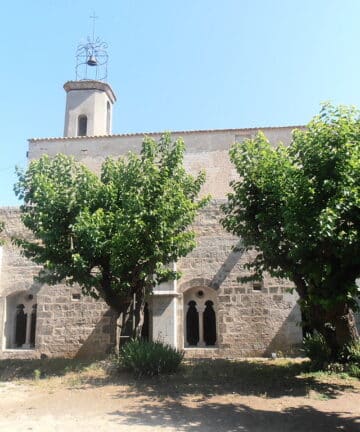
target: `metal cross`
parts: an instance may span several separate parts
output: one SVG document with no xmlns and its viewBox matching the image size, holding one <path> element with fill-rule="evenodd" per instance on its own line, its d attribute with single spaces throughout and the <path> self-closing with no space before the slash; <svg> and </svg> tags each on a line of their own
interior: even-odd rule
<svg viewBox="0 0 360 432">
<path fill-rule="evenodd" d="M 98 16 L 95 15 L 95 11 L 92 13 L 94 14 L 89 17 L 93 20 L 93 25 L 92 40 L 94 43 L 95 27 L 95 20 L 98 19 Z"/>
</svg>

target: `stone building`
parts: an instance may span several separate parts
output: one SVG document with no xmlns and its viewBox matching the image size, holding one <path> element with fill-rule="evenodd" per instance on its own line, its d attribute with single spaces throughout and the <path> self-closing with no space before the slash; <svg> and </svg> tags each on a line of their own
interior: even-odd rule
<svg viewBox="0 0 360 432">
<path fill-rule="evenodd" d="M 229 191 L 229 182 L 236 177 L 236 172 L 229 159 L 229 148 L 234 143 L 255 135 L 261 129 L 274 145 L 279 141 L 289 144 L 293 127 L 274 127 L 272 128 L 184 131 L 171 133 L 174 139 L 183 137 L 186 147 L 185 164 L 188 171 L 195 174 L 202 169 L 206 171 L 206 182 L 201 193 L 212 195 L 212 201 L 198 216 L 195 223 L 197 246 L 195 250 L 175 264 L 182 273 L 180 280 L 158 286 L 149 301 L 147 315 L 150 338 L 160 340 L 185 350 L 188 356 L 235 357 L 268 355 L 277 350 L 289 352 L 301 342 L 300 312 L 295 294 L 290 294 L 288 281 L 265 277 L 262 283 L 239 283 L 239 276 L 245 275 L 244 264 L 252 259 L 251 254 L 244 252 L 239 239 L 224 231 L 219 222 L 221 217 L 220 206 Z M 50 286 L 35 284 L 33 277 L 39 268 L 24 258 L 10 240 L 13 235 L 30 235 L 21 224 L 18 208 L 1 208 L 0 219 L 6 222 L 4 234 L 6 240 L 0 251 L 0 358 L 14 357 L 65 356 L 101 356 L 114 350 L 116 324 L 113 314 L 104 303 L 83 295 L 80 289 L 63 285 Z M 29 140 L 28 159 L 33 160 L 46 153 L 51 156 L 61 153 L 73 156 L 97 173 L 106 156 L 117 157 L 130 151 L 139 152 L 145 134 L 111 134 L 112 108 L 116 98 L 110 85 L 100 80 L 87 79 L 67 82 L 64 86 L 67 95 L 65 114 L 64 138 L 38 138 Z M 150 133 L 155 138 L 160 139 L 161 133 Z M 87 64 L 94 60 L 89 58 Z"/>
</svg>

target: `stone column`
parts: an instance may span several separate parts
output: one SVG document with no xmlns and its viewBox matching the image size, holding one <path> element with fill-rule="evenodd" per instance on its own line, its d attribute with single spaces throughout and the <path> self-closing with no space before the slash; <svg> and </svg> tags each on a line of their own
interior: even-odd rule
<svg viewBox="0 0 360 432">
<path fill-rule="evenodd" d="M 199 340 L 198 347 L 202 347 L 201 348 L 205 347 L 204 336 L 203 319 L 203 315 L 205 308 L 206 307 L 202 304 L 198 304 L 200 305 L 197 305 L 197 309 L 199 316 Z"/>
<path fill-rule="evenodd" d="M 26 312 L 26 339 L 25 344 L 21 347 L 24 349 L 29 349 L 31 348 L 30 343 L 31 324 L 31 317 L 32 305 L 28 305 L 25 310 Z"/>
</svg>

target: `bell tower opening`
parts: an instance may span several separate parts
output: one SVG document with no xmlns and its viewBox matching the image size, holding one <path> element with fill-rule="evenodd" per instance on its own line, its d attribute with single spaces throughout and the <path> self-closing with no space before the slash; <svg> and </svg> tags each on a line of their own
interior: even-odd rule
<svg viewBox="0 0 360 432">
<path fill-rule="evenodd" d="M 78 118 L 78 136 L 86 136 L 87 132 L 87 116 L 83 115 L 80 115 Z"/>
<path fill-rule="evenodd" d="M 108 62 L 107 43 L 103 41 L 95 35 L 95 22 L 96 16 L 91 16 L 94 20 L 92 36 L 87 38 L 87 42 L 78 46 L 76 54 L 75 81 L 69 81 L 64 84 L 64 88 L 67 94 L 66 101 L 64 133 L 64 137 L 91 136 L 102 136 L 111 134 L 112 116 L 112 107 L 116 100 L 116 97 L 110 85 L 106 82 L 107 78 L 107 66 Z"/>
</svg>

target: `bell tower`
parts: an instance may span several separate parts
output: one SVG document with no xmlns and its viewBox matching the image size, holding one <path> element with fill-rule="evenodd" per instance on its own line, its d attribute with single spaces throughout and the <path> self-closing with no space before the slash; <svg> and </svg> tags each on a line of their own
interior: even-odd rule
<svg viewBox="0 0 360 432">
<path fill-rule="evenodd" d="M 78 46 L 76 54 L 76 80 L 65 82 L 64 87 L 67 94 L 66 101 L 64 133 L 64 137 L 89 136 L 95 136 L 110 135 L 112 132 L 112 107 L 116 100 L 116 97 L 110 85 L 106 82 L 107 76 L 107 65 L 108 61 L 107 44 L 95 36 L 95 26 L 93 23 L 93 29 L 92 40 L 88 37 L 86 43 Z M 95 24 L 96 16 L 92 16 Z"/>
</svg>

